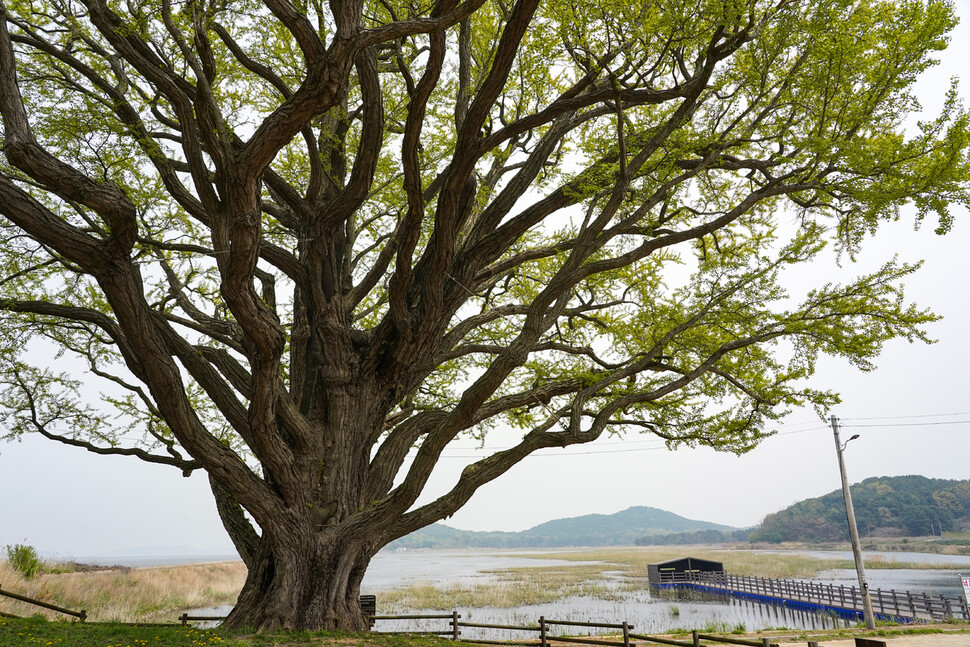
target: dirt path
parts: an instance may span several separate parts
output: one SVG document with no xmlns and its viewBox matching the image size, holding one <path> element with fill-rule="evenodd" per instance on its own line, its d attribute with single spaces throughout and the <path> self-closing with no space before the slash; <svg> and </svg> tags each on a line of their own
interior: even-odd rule
<svg viewBox="0 0 970 647">
<path fill-rule="evenodd" d="M 887 647 L 970 647 L 970 632 L 955 631 L 951 629 L 932 634 L 917 634 L 875 637 L 875 640 L 885 641 Z M 773 637 L 769 636 L 772 642 L 778 644 L 782 647 L 806 647 L 809 639 L 816 641 L 820 647 L 856 647 L 855 638 L 845 638 L 803 637 L 791 642 L 784 634 Z M 760 640 L 763 635 L 752 634 L 744 637 L 749 639 Z"/>
<path fill-rule="evenodd" d="M 886 647 L 970 647 L 970 626 L 966 629 L 954 629 L 952 625 L 933 625 L 924 627 L 939 631 L 938 633 L 880 636 L 872 639 L 886 642 Z M 823 632 L 813 632 L 794 634 L 780 631 L 745 634 L 731 637 L 755 641 L 760 641 L 766 637 L 773 643 L 783 647 L 807 647 L 809 640 L 817 642 L 820 647 L 856 647 L 855 638 L 826 638 Z M 685 640 L 683 635 L 669 637 L 679 640 Z M 686 642 L 690 644 L 690 636 L 686 636 Z M 645 643 L 641 647 L 649 647 L 650 643 Z M 800 637 L 793 640 L 796 635 Z"/>
<path fill-rule="evenodd" d="M 959 633 L 957 634 L 931 634 L 902 636 L 879 638 L 879 640 L 885 640 L 887 647 L 970 647 L 970 633 Z M 832 641 L 819 641 L 820 647 L 855 647 L 855 639 L 841 639 Z M 803 643 L 778 643 L 782 645 L 799 645 Z"/>
</svg>

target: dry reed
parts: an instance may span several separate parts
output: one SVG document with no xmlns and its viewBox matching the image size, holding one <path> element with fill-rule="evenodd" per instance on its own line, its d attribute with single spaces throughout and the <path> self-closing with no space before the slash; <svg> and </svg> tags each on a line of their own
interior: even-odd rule
<svg viewBox="0 0 970 647">
<path fill-rule="evenodd" d="M 539 579 L 527 580 L 514 579 L 507 581 L 476 583 L 469 585 L 457 583 L 441 584 L 420 583 L 400 588 L 380 591 L 378 595 L 382 613 L 411 612 L 421 610 L 451 610 L 457 608 L 480 608 L 485 607 L 512 608 L 554 601 L 573 596 L 600 598 L 607 596 L 609 592 L 606 588 L 593 582 L 560 583 L 560 585 L 546 586 Z"/>
<path fill-rule="evenodd" d="M 44 574 L 26 581 L 5 562 L 0 562 L 0 588 L 73 610 L 85 610 L 92 621 L 115 621 L 126 622 L 171 620 L 183 610 L 234 603 L 245 579 L 246 569 L 242 562 L 230 562 L 104 571 Z M 62 614 L 0 596 L 0 611 L 21 616 L 40 614 L 51 618 L 65 618 Z"/>
<path fill-rule="evenodd" d="M 647 564 L 655 563 L 688 555 L 723 563 L 726 571 L 736 574 L 778 578 L 805 578 L 814 576 L 818 571 L 844 567 L 847 562 L 840 560 L 824 560 L 796 554 L 785 554 L 748 550 L 729 550 L 692 545 L 688 546 L 654 547 L 613 547 L 522 555 L 526 557 L 573 561 L 602 561 L 616 566 L 616 570 L 622 570 L 625 577 L 629 579 L 647 578 Z"/>
</svg>

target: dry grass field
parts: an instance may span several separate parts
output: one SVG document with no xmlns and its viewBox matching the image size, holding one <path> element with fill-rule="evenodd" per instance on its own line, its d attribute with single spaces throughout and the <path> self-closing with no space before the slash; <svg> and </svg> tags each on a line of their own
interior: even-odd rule
<svg viewBox="0 0 970 647">
<path fill-rule="evenodd" d="M 172 620 L 184 609 L 233 603 L 245 579 L 246 569 L 242 562 L 229 562 L 161 567 L 55 573 L 46 573 L 27 581 L 6 562 L 0 562 L 0 588 L 73 610 L 86 610 L 91 621 L 114 621 L 123 622 Z M 52 618 L 65 618 L 62 614 L 0 596 L 0 611 L 20 616 L 39 614 Z"/>
</svg>

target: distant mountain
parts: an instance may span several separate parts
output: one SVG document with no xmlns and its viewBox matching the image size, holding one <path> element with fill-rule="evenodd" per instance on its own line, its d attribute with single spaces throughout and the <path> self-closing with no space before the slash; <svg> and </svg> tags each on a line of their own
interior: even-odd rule
<svg viewBox="0 0 970 647">
<path fill-rule="evenodd" d="M 860 535 L 877 537 L 941 535 L 945 531 L 970 529 L 970 480 L 933 479 L 922 476 L 911 475 L 894 477 L 873 477 L 851 486 L 853 505 Z M 800 501 L 785 509 L 767 516 L 759 527 L 750 533 L 749 540 L 771 542 L 794 541 L 820 542 L 848 540 L 845 506 L 841 489 L 822 496 Z"/>
<path fill-rule="evenodd" d="M 427 548 L 487 547 L 491 548 L 631 545 L 637 540 L 650 535 L 661 535 L 709 530 L 734 531 L 733 527 L 707 522 L 688 519 L 670 512 L 650 507 L 637 506 L 610 515 L 596 514 L 553 520 L 520 532 L 480 532 L 460 530 L 437 523 L 391 543 L 390 548 Z"/>
</svg>

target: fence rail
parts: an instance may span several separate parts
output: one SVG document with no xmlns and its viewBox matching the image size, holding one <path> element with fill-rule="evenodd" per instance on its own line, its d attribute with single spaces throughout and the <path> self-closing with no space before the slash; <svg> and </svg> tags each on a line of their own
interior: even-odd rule
<svg viewBox="0 0 970 647">
<path fill-rule="evenodd" d="M 537 647 L 548 647 L 553 644 L 567 643 L 608 647 L 630 647 L 635 644 L 650 643 L 669 645 L 680 647 L 697 647 L 703 639 L 709 644 L 726 644 L 747 645 L 755 647 L 779 647 L 766 638 L 756 641 L 702 634 L 695 629 L 692 633 L 690 642 L 655 636 L 632 634 L 634 626 L 627 623 L 596 623 L 550 619 L 540 616 L 537 625 L 531 626 L 460 622 L 461 615 L 455 610 L 451 615 L 395 616 L 373 616 L 371 620 L 430 619 L 449 619 L 449 630 L 401 632 L 374 632 L 399 634 L 404 633 L 420 633 L 438 635 L 450 635 L 453 640 L 472 644 L 495 645 L 533 645 Z M 538 633 L 536 638 L 501 641 L 462 637 L 461 628 L 483 628 Z M 598 637 L 555 636 L 550 634 L 549 629 L 556 626 L 577 627 L 610 630 L 622 629 L 622 640 L 608 640 Z"/>
<path fill-rule="evenodd" d="M 797 580 L 788 580 L 737 575 L 719 571 L 665 574 L 660 585 L 686 586 L 697 589 L 734 594 L 746 594 L 759 599 L 798 603 L 859 613 L 863 610 L 862 593 L 858 587 Z M 870 589 L 869 593 L 875 614 L 883 619 L 909 621 L 943 621 L 955 618 L 970 620 L 970 609 L 962 598 L 892 590 Z"/>
<path fill-rule="evenodd" d="M 51 604 L 25 596 L 4 590 L 0 587 L 0 595 L 14 599 L 23 602 L 51 610 L 78 618 L 80 622 L 85 622 L 87 615 L 85 610 L 79 611 L 75 611 Z"/>
</svg>

